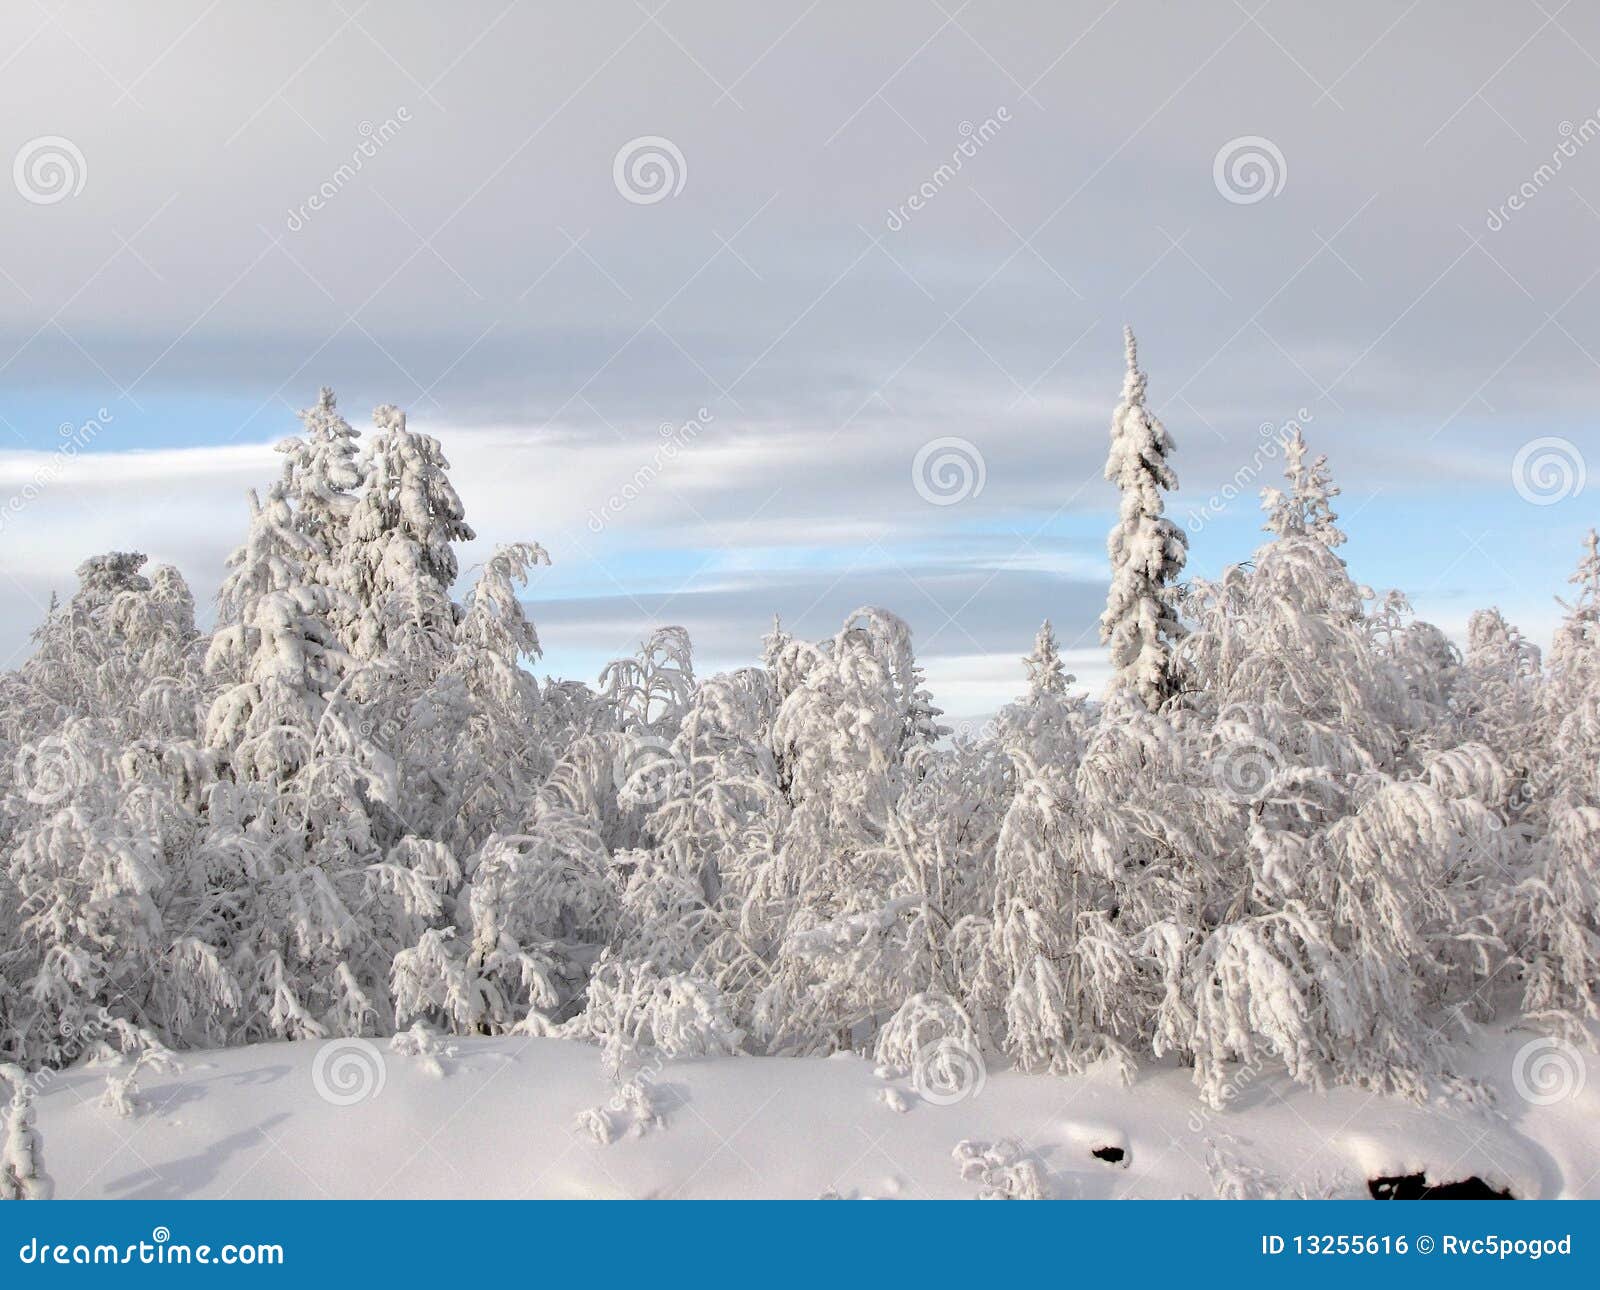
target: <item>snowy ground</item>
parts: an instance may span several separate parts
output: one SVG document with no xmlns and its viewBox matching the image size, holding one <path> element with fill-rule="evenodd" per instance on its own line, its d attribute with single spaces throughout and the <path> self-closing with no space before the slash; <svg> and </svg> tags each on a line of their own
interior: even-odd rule
<svg viewBox="0 0 1600 1290">
<path fill-rule="evenodd" d="M 905 1079 L 884 1079 L 862 1059 L 722 1059 L 670 1063 L 652 1076 L 661 1123 L 644 1126 L 629 1111 L 607 1110 L 617 1140 L 604 1145 L 579 1126 L 580 1113 L 614 1097 L 596 1049 L 561 1040 L 454 1040 L 455 1054 L 436 1061 L 391 1051 L 386 1041 L 274 1044 L 185 1056 L 180 1072 L 141 1075 L 140 1113 L 126 1119 L 98 1106 L 106 1072 L 82 1068 L 59 1076 L 38 1099 L 47 1163 L 61 1197 L 413 1197 L 773 1197 L 974 1198 L 986 1187 L 982 1156 L 963 1173 L 956 1144 L 1012 1140 L 1037 1167 L 1047 1194 L 1061 1198 L 1213 1196 L 1230 1179 L 1247 1190 L 1364 1196 L 1369 1176 L 1425 1172 L 1433 1183 L 1476 1175 L 1521 1197 L 1600 1197 L 1600 1067 L 1591 1054 L 1536 1106 L 1516 1090 L 1538 1053 L 1527 1033 L 1488 1033 L 1462 1062 L 1497 1094 L 1494 1109 L 1422 1107 L 1342 1090 L 1316 1095 L 1275 1074 L 1241 1075 L 1237 1100 L 1223 1113 L 1205 1113 L 1182 1070 L 1146 1071 L 1131 1088 L 1097 1077 L 1069 1079 L 989 1071 L 979 1091 L 950 1106 L 924 1101 Z M 1104 1163 L 1090 1153 L 1105 1146 L 1124 1149 L 1122 1163 Z M 986 1181 L 1004 1190 L 1004 1163 Z"/>
</svg>

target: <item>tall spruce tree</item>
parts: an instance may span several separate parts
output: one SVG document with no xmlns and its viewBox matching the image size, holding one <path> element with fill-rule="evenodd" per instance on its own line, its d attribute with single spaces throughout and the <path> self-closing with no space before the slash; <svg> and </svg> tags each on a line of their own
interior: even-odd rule
<svg viewBox="0 0 1600 1290">
<path fill-rule="evenodd" d="M 1125 328 L 1126 369 L 1121 401 L 1113 417 L 1110 452 L 1104 473 L 1121 491 L 1119 518 L 1107 541 L 1113 575 L 1107 605 L 1101 619 L 1101 640 L 1110 646 L 1114 688 L 1130 688 L 1150 711 L 1159 707 L 1176 689 L 1172 646 L 1184 633 L 1168 591 L 1187 561 L 1187 535 L 1164 514 L 1163 491 L 1177 489 L 1177 479 L 1167 460 L 1175 446 L 1162 424 L 1145 405 L 1147 376 L 1137 366 L 1136 340 L 1131 328 Z"/>
</svg>

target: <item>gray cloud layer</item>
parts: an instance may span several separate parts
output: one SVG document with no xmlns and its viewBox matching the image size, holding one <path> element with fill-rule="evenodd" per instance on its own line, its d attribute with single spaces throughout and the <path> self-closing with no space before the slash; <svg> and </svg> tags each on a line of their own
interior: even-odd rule
<svg viewBox="0 0 1600 1290">
<path fill-rule="evenodd" d="M 486 535 L 540 537 L 558 556 L 549 618 L 597 650 L 633 600 L 680 587 L 721 652 L 786 603 L 822 597 L 819 620 L 869 598 L 890 601 L 952 655 L 1014 654 L 1043 612 L 1088 624 L 1108 493 L 1098 476 L 1125 318 L 1138 323 L 1157 405 L 1180 442 L 1181 514 L 1248 467 L 1261 425 L 1306 412 L 1366 522 L 1410 540 L 1417 498 L 1482 493 L 1497 532 L 1485 545 L 1568 548 L 1592 513 L 1581 497 L 1554 508 L 1522 506 L 1507 482 L 1516 449 L 1535 435 L 1561 435 L 1590 457 L 1600 298 L 1585 256 L 1600 220 L 1600 11 L 1513 3 L 970 3 L 924 0 L 780 7 L 703 3 L 214 6 L 8 6 L 0 16 L 0 153 L 18 159 L 36 139 L 68 139 L 82 190 L 49 203 L 0 187 L 0 413 L 28 448 L 103 405 L 117 414 L 96 450 L 270 441 L 323 381 L 353 410 L 396 400 L 446 435 Z M 0 533 L 10 616 L 97 544 L 141 542 L 209 576 L 235 531 L 245 458 L 186 453 L 145 460 L 166 475 L 135 496 L 121 468 L 61 486 Z M 911 486 L 918 447 L 951 434 L 976 444 L 987 468 L 984 492 L 955 507 L 929 507 Z M 683 159 L 681 191 L 648 205 L 626 200 L 613 178 L 618 151 L 643 135 L 668 139 Z M 653 459 L 661 422 L 680 424 L 706 407 L 710 428 L 599 536 L 583 518 Z M 1249 166 L 1229 177 L 1228 147 L 1265 157 L 1268 195 L 1251 202 Z M 1455 586 L 1447 560 L 1420 553 L 1407 582 Z"/>
</svg>

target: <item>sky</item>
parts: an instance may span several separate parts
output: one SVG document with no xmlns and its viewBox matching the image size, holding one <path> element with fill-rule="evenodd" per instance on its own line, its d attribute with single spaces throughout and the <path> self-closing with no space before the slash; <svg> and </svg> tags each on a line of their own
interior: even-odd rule
<svg viewBox="0 0 1600 1290">
<path fill-rule="evenodd" d="M 15 666 L 50 597 L 91 553 L 132 548 L 181 568 L 205 606 L 245 525 L 247 492 L 276 476 L 273 448 L 326 384 L 358 430 L 387 402 L 442 441 L 478 539 L 461 552 L 465 578 L 498 541 L 538 540 L 553 557 L 525 595 L 552 674 L 589 680 L 659 624 L 688 626 L 702 673 L 752 662 L 776 612 L 792 632 L 822 638 L 860 605 L 882 605 L 907 619 L 937 698 L 954 718 L 987 714 L 1025 687 L 1020 658 L 1048 616 L 1086 689 L 1107 675 L 1096 635 L 1116 493 L 1100 476 L 1122 373 L 1122 325 L 1135 326 L 1153 405 L 1177 443 L 1171 513 L 1190 531 L 1190 572 L 1213 577 L 1262 541 L 1255 492 L 1278 478 L 1275 435 L 1293 421 L 1331 462 L 1356 579 L 1406 591 L 1418 612 L 1460 639 L 1471 610 L 1494 604 L 1546 643 L 1600 489 L 1588 481 L 1600 347 L 1600 8 L 1555 0 L 1390 2 L 817 0 L 770 6 L 706 0 L 234 6 L 202 0 L 93 4 L 19 0 L 0 8 L 0 664 Z"/>
</svg>

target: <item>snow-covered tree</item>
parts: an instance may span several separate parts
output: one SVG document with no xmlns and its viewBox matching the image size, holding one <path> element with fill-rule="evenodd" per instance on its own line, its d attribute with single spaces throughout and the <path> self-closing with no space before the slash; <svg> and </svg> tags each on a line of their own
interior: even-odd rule
<svg viewBox="0 0 1600 1290">
<path fill-rule="evenodd" d="M 103 1009 L 109 1008 L 119 1017 L 144 1025 L 152 980 L 166 948 L 161 899 L 169 876 L 158 832 L 139 813 L 137 800 L 120 789 L 108 725 L 77 717 L 64 726 L 51 753 L 70 766 L 70 779 L 45 794 L 34 794 L 39 809 L 25 814 L 6 859 L 9 883 L 17 898 L 15 909 L 19 939 L 8 968 L 24 989 L 12 1015 L 8 1049 L 32 1065 L 57 1064 L 78 1049 L 77 1035 L 95 1030 Z"/>
<path fill-rule="evenodd" d="M 1301 428 L 1296 424 L 1290 433 L 1281 440 L 1285 454 L 1285 476 L 1290 487 L 1286 490 L 1269 487 L 1263 491 L 1263 503 L 1268 515 L 1266 529 L 1279 537 L 1310 535 L 1331 549 L 1345 543 L 1345 535 L 1336 526 L 1337 516 L 1331 508 L 1331 501 L 1341 491 L 1332 481 L 1325 454 L 1320 454 L 1308 464 L 1306 460 L 1307 448 Z"/>
<path fill-rule="evenodd" d="M 361 621 L 356 625 L 350 648 L 359 657 L 369 659 L 390 655 L 431 677 L 448 654 L 458 611 L 449 597 L 459 569 L 453 543 L 474 539 L 459 498 L 447 475 L 449 465 L 437 440 L 409 429 L 405 414 L 390 404 L 374 410 L 375 431 L 364 460 L 365 487 L 349 520 L 347 560 L 352 589 L 361 606 Z"/>
<path fill-rule="evenodd" d="M 31 1084 L 24 1072 L 16 1065 L 0 1063 L 0 1088 L 9 1083 L 11 1090 L 10 1102 L 0 1126 L 0 1200 L 49 1200 L 54 1194 L 54 1183 L 45 1168 L 41 1136 L 36 1127 L 31 1095 Z"/>
<path fill-rule="evenodd" d="M 541 697 L 537 680 L 526 668 L 542 654 L 536 630 L 525 614 L 516 590 L 549 555 L 538 544 L 518 543 L 500 547 L 484 564 L 456 626 L 452 655 L 429 688 L 395 720 L 408 818 L 414 828 L 447 841 L 465 856 L 494 831 L 519 830 L 540 783 L 555 759 L 540 721 Z"/>
<path fill-rule="evenodd" d="M 349 598 L 315 580 L 316 543 L 296 526 L 281 482 L 262 504 L 252 495 L 250 537 L 232 557 L 219 601 L 222 619 L 207 657 L 208 670 L 231 681 L 217 698 L 207 721 L 206 741 L 224 760 L 230 778 L 211 795 L 207 833 L 200 843 L 209 883 L 196 897 L 195 923 L 207 945 L 229 944 L 226 970 L 241 994 L 239 1025 L 245 1035 L 299 1037 L 369 1032 L 391 1013 L 384 990 L 395 946 L 391 929 L 360 924 L 358 910 L 372 905 L 367 871 L 384 857 L 384 823 L 398 808 L 393 761 L 349 696 L 350 682 L 360 674 L 327 623 L 330 611 L 350 608 Z"/>
<path fill-rule="evenodd" d="M 57 723 L 70 714 L 112 721 L 126 736 L 184 738 L 195 736 L 203 691 L 202 646 L 195 629 L 193 597 L 176 568 L 159 565 L 147 577 L 138 571 L 147 563 L 142 553 L 114 552 L 85 561 L 78 569 L 79 589 L 64 606 L 57 606 L 34 635 L 35 649 L 20 670 L 19 708 L 7 713 L 0 723 L 38 726 Z"/>
<path fill-rule="evenodd" d="M 637 654 L 608 662 L 599 679 L 602 696 L 617 713 L 621 728 L 656 737 L 669 737 L 675 731 L 694 689 L 692 648 L 687 631 L 678 625 L 658 628 L 640 645 Z"/>
<path fill-rule="evenodd" d="M 1139 1027 L 1128 1023 L 1135 968 L 1126 931 L 1116 923 L 1114 886 L 1085 867 L 1075 837 L 1083 828 L 1072 807 L 1073 788 L 1063 774 L 1018 752 L 1018 788 L 997 840 L 992 952 L 1004 994 L 1005 1046 L 1024 1068 L 1076 1073 L 1105 1058 L 1130 1079 L 1136 1060 L 1126 1041 L 1138 1042 Z"/>
<path fill-rule="evenodd" d="M 1523 781 L 1515 803 L 1519 811 L 1536 796 L 1534 781 L 1542 779 L 1549 773 L 1540 720 L 1542 670 L 1540 650 L 1496 609 L 1474 611 L 1469 620 L 1463 681 L 1457 693 L 1456 716 L 1467 738 L 1488 744 L 1503 764 Z"/>
<path fill-rule="evenodd" d="M 1549 709 L 1554 713 L 1565 713 L 1594 694 L 1600 683 L 1600 533 L 1591 528 L 1584 540 L 1584 555 L 1568 581 L 1577 591 L 1571 601 L 1559 600 L 1566 612 L 1557 629 L 1550 659 L 1551 678 L 1547 691 Z"/>
<path fill-rule="evenodd" d="M 1162 493 L 1177 488 L 1177 479 L 1168 461 L 1174 447 L 1171 437 L 1145 403 L 1147 378 L 1137 365 L 1136 341 L 1131 328 L 1125 329 L 1126 369 L 1121 401 L 1113 416 L 1110 452 L 1104 473 L 1121 491 L 1119 518 L 1107 541 L 1113 575 L 1107 605 L 1100 621 L 1102 643 L 1109 644 L 1115 685 L 1130 687 L 1148 708 L 1156 708 L 1176 691 L 1172 647 L 1183 633 L 1169 590 L 1187 560 L 1187 538 L 1182 529 L 1166 517 Z"/>
<path fill-rule="evenodd" d="M 477 1002 L 473 1025 L 487 1033 L 500 1033 L 523 1024 L 537 1032 L 583 994 L 589 969 L 615 929 L 620 897 L 603 844 L 591 820 L 561 808 L 543 808 L 525 835 L 492 835 L 467 865 L 472 875 L 468 904 L 470 936 L 465 963 Z"/>
<path fill-rule="evenodd" d="M 1529 1019 L 1560 1034 L 1570 1042 L 1593 1047 L 1590 1024 L 1600 1020 L 1600 879 L 1594 860 L 1600 841 L 1600 808 L 1588 803 L 1557 808 L 1546 833 L 1536 845 L 1532 873 L 1509 894 L 1506 919 L 1523 972 L 1522 1010 Z"/>
<path fill-rule="evenodd" d="M 341 599 L 333 590 L 313 579 L 314 543 L 296 528 L 282 485 L 275 485 L 263 503 L 251 493 L 251 524 L 247 541 L 228 558 L 229 572 L 219 595 L 220 626 L 212 640 L 205 665 L 211 674 L 234 682 L 216 698 L 206 724 L 206 742 L 225 751 L 236 769 L 256 779 L 281 781 L 293 775 L 309 758 L 315 731 L 329 696 L 352 666 L 327 623 L 327 614 Z"/>
<path fill-rule="evenodd" d="M 299 413 L 304 433 L 284 439 L 276 447 L 285 457 L 282 481 L 286 496 L 292 505 L 295 524 L 315 545 L 308 557 L 311 580 L 342 592 L 353 593 L 359 588 L 350 562 L 350 521 L 359 499 L 356 491 L 364 481 L 356 432 L 338 411 L 333 390 L 323 386 L 316 405 Z M 343 640 L 351 638 L 357 625 L 354 605 L 336 607 L 329 621 Z"/>
<path fill-rule="evenodd" d="M 346 538 L 345 528 L 358 500 L 354 492 L 362 483 L 357 433 L 338 411 L 333 390 L 323 386 L 316 405 L 299 413 L 305 433 L 281 441 L 276 449 L 285 456 L 283 481 L 293 503 L 300 528 L 320 544 L 320 557 L 331 563 L 339 556 Z M 332 583 L 331 568 L 324 567 L 322 581 Z"/>
<path fill-rule="evenodd" d="M 1557 631 L 1541 702 L 1537 758 L 1522 757 L 1517 764 L 1530 766 L 1523 790 L 1524 814 L 1534 829 L 1531 870 L 1524 881 L 1503 899 L 1509 939 L 1517 947 L 1524 983 L 1522 1006 L 1527 1016 L 1576 1043 L 1591 1043 L 1589 1023 L 1600 1019 L 1600 873 L 1594 860 L 1600 837 L 1600 623 L 1600 538 L 1592 528 L 1585 537 L 1583 556 L 1569 581 L 1577 590 Z"/>
<path fill-rule="evenodd" d="M 1064 669 L 1052 624 L 1046 618 L 1036 636 L 1033 650 L 1024 660 L 1029 686 L 1029 701 L 1037 702 L 1047 695 L 1065 695 L 1068 686 L 1075 678 Z"/>
<path fill-rule="evenodd" d="M 1029 690 L 1024 700 L 1004 707 L 993 723 L 993 738 L 1010 758 L 1022 754 L 1032 762 L 1070 776 L 1077 766 L 1091 717 L 1082 699 L 1071 695 L 1067 688 L 1077 679 L 1065 669 L 1051 622 L 1045 619 L 1036 635 L 1032 652 L 1023 659 Z"/>
</svg>

